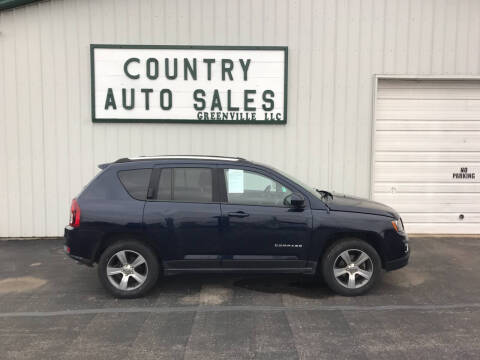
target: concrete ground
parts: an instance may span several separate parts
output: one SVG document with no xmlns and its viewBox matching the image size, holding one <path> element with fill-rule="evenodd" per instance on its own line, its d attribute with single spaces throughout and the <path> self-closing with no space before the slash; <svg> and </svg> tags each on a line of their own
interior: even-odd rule
<svg viewBox="0 0 480 360">
<path fill-rule="evenodd" d="M 322 284 L 300 276 L 176 276 L 163 279 L 148 297 L 134 300 L 115 300 L 104 291 L 96 277 L 96 269 L 78 265 L 64 255 L 61 240 L 0 241 L 0 359 L 9 359 L 323 359 L 480 359 L 480 238 L 416 238 L 411 240 L 412 255 L 410 264 L 406 268 L 385 274 L 379 286 L 367 295 L 355 298 L 346 298 L 335 295 Z"/>
</svg>

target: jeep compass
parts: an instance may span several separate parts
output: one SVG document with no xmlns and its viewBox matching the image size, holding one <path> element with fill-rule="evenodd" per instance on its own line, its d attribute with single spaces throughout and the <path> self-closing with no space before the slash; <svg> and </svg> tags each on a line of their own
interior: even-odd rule
<svg viewBox="0 0 480 360">
<path fill-rule="evenodd" d="M 160 156 L 156 157 L 122 158 L 112 163 L 99 165 L 101 171 L 71 203 L 70 224 L 65 229 L 65 251 L 71 258 L 88 265 L 98 264 L 98 275 L 103 286 L 115 296 L 121 298 L 140 297 L 154 287 L 160 275 L 197 272 L 242 273 L 290 273 L 320 275 L 334 292 L 347 296 L 360 295 L 372 288 L 383 272 L 406 266 L 409 256 L 408 238 L 399 214 L 390 207 L 376 202 L 315 189 L 276 169 L 240 158 L 208 156 Z"/>
</svg>

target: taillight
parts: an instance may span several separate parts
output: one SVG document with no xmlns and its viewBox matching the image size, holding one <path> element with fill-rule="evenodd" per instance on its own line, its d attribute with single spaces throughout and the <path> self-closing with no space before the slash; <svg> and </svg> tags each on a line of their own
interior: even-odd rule
<svg viewBox="0 0 480 360">
<path fill-rule="evenodd" d="M 76 228 L 80 226 L 80 215 L 81 213 L 80 208 L 76 199 L 73 199 L 71 204 L 71 208 L 69 225 Z"/>
</svg>

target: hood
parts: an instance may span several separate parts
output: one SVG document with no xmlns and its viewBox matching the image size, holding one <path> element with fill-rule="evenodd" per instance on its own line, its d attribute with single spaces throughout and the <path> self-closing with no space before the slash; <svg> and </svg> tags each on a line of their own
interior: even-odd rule
<svg viewBox="0 0 480 360">
<path fill-rule="evenodd" d="M 325 197 L 324 200 L 326 205 L 333 211 L 339 211 L 352 212 L 363 213 L 386 216 L 392 217 L 398 219 L 399 217 L 398 213 L 390 207 L 381 203 L 362 198 L 335 193 L 333 193 L 333 197 Z"/>
</svg>

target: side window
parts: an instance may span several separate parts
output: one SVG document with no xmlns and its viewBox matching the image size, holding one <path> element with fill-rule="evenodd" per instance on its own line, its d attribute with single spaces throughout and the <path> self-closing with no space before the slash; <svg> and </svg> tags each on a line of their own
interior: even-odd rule
<svg viewBox="0 0 480 360">
<path fill-rule="evenodd" d="M 137 170 L 127 170 L 119 171 L 118 174 L 120 181 L 128 193 L 134 198 L 142 201 L 146 199 L 150 177 L 152 169 L 139 169 Z"/>
<path fill-rule="evenodd" d="M 239 169 L 224 169 L 228 203 L 236 204 L 274 206 L 287 206 L 284 202 L 287 197 L 292 194 L 292 191 L 273 179 L 260 174 Z"/>
<path fill-rule="evenodd" d="M 107 200 L 128 200 L 132 198 L 125 192 L 124 186 L 116 183 L 117 179 L 117 172 L 110 172 L 106 171 L 98 174 L 85 188 L 80 195 L 83 199 L 94 200 L 92 201 Z"/>
<path fill-rule="evenodd" d="M 213 197 L 212 174 L 212 169 L 208 168 L 173 168 L 173 200 L 177 201 L 196 202 L 213 202 Z"/>
<path fill-rule="evenodd" d="M 159 200 L 172 200 L 172 169 L 170 168 L 166 168 L 161 170 L 159 179 L 158 184 L 157 196 L 156 199 Z"/>
</svg>

